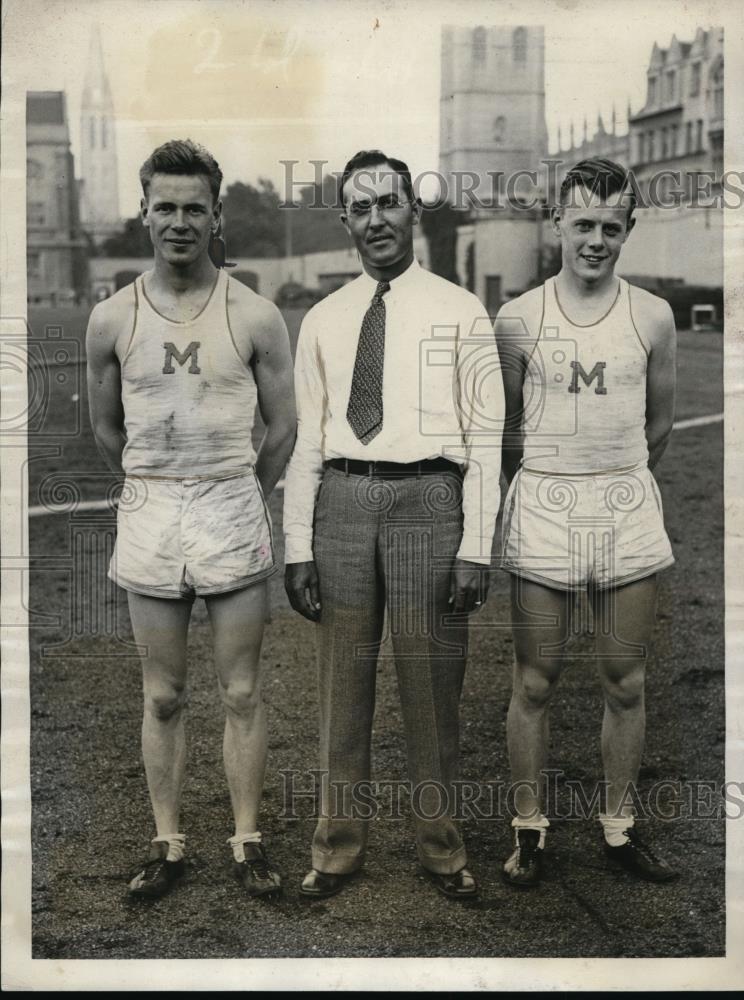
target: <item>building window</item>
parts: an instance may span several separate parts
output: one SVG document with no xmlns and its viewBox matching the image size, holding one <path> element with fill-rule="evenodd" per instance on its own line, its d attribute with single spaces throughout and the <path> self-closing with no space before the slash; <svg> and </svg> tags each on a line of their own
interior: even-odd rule
<svg viewBox="0 0 744 1000">
<path fill-rule="evenodd" d="M 485 61 L 487 40 L 486 31 L 481 25 L 473 30 L 473 61 L 476 63 L 481 63 Z"/>
<path fill-rule="evenodd" d="M 713 107 L 715 119 L 722 119 L 724 111 L 724 97 L 723 70 L 722 65 L 715 73 L 713 77 Z"/>
<path fill-rule="evenodd" d="M 657 96 L 657 78 L 654 76 L 650 76 L 648 80 L 648 104 L 653 106 L 656 102 Z"/>
<path fill-rule="evenodd" d="M 670 129 L 670 144 L 669 155 L 672 157 L 677 156 L 678 144 L 677 138 L 678 134 L 678 124 L 674 123 Z"/>
<path fill-rule="evenodd" d="M 506 120 L 504 116 L 499 116 L 494 120 L 493 127 L 493 141 L 500 144 L 504 141 L 505 133 Z"/>
<path fill-rule="evenodd" d="M 101 145 L 102 149 L 107 149 L 107 121 L 104 117 L 101 121 Z"/>
<path fill-rule="evenodd" d="M 639 133 L 638 137 L 638 141 L 637 162 L 642 163 L 645 161 L 645 133 Z"/>
<path fill-rule="evenodd" d="M 28 278 L 37 280 L 41 279 L 41 257 L 40 253 L 29 252 L 27 255 L 27 274 Z"/>
<path fill-rule="evenodd" d="M 686 124 L 686 152 L 688 153 L 692 152 L 693 148 L 693 124 L 690 120 Z"/>
<path fill-rule="evenodd" d="M 527 55 L 527 45 L 526 28 L 519 27 L 514 30 L 512 42 L 513 52 L 513 58 L 515 62 L 525 62 Z"/>
<path fill-rule="evenodd" d="M 675 97 L 676 83 L 676 70 L 669 70 L 665 76 L 665 100 L 670 103 L 674 101 Z"/>
<path fill-rule="evenodd" d="M 666 159 L 668 155 L 668 129 L 664 126 L 661 131 L 661 159 Z"/>
<path fill-rule="evenodd" d="M 89 122 L 89 144 L 91 148 L 95 148 L 95 119 L 91 118 Z"/>
<path fill-rule="evenodd" d="M 45 202 L 33 201 L 28 203 L 27 214 L 27 225 L 35 227 L 43 227 L 46 223 Z"/>
<path fill-rule="evenodd" d="M 648 134 L 648 161 L 653 162 L 655 158 L 654 141 L 654 132 L 652 129 Z"/>
<path fill-rule="evenodd" d="M 698 119 L 697 124 L 697 136 L 696 149 L 698 152 L 703 150 L 703 121 Z"/>
<path fill-rule="evenodd" d="M 690 96 L 696 96 L 700 93 L 701 73 L 701 64 L 697 62 L 692 64 L 691 69 Z"/>
<path fill-rule="evenodd" d="M 448 151 L 452 148 L 453 140 L 453 119 L 450 111 L 445 118 L 445 147 Z"/>
</svg>

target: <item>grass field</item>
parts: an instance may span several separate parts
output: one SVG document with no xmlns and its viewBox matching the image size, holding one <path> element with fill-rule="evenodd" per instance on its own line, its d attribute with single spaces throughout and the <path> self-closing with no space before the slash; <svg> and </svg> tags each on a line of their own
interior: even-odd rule
<svg viewBox="0 0 744 1000">
<path fill-rule="evenodd" d="M 482 892 L 479 901 L 457 906 L 434 894 L 417 868 L 410 820 L 373 822 L 368 862 L 360 879 L 334 900 L 307 905 L 296 890 L 307 867 L 313 822 L 306 801 L 298 807 L 299 818 L 281 819 L 283 771 L 296 771 L 303 787 L 317 761 L 317 724 L 313 626 L 290 612 L 278 573 L 271 581 L 273 619 L 264 641 L 265 692 L 270 722 L 270 754 L 263 813 L 263 833 L 286 876 L 283 901 L 259 909 L 229 877 L 230 806 L 221 765 L 222 719 L 212 667 L 209 630 L 203 606 L 197 601 L 190 634 L 189 761 L 182 825 L 187 834 L 189 875 L 175 892 L 149 908 L 133 908 L 125 902 L 125 885 L 153 833 L 139 744 L 141 689 L 139 665 L 132 651 L 125 597 L 105 584 L 106 553 L 113 531 L 110 514 L 95 512 L 34 517 L 31 522 L 33 885 L 33 955 L 38 958 L 184 958 L 274 956 L 710 956 L 724 954 L 724 822 L 716 817 L 645 823 L 662 852 L 680 864 L 683 878 L 668 886 L 652 887 L 606 869 L 596 821 L 556 820 L 550 842 L 548 877 L 538 890 L 523 896 L 502 886 L 499 869 L 510 844 L 506 818 L 470 819 L 463 831 Z M 647 744 L 641 776 L 642 795 L 661 779 L 690 783 L 723 781 L 724 715 L 722 432 L 720 423 L 677 432 L 657 472 L 677 564 L 661 578 L 656 650 L 647 685 Z M 505 725 L 512 657 L 506 575 L 494 569 L 490 600 L 474 624 L 462 706 L 462 778 L 482 783 L 507 780 Z M 97 454 L 87 424 L 83 367 L 67 364 L 54 371 L 70 381 L 53 383 L 52 406 L 29 443 L 30 505 L 63 499 L 74 489 L 84 500 L 104 497 L 111 480 Z M 551 765 L 558 770 L 559 804 L 569 778 L 592 782 L 599 777 L 600 692 L 584 639 L 576 642 L 553 709 Z M 720 334 L 680 334 L 678 418 L 683 419 L 722 411 L 722 340 Z M 380 663 L 374 745 L 375 775 L 379 780 L 405 778 L 405 755 L 393 662 L 384 654 Z M 80 344 L 84 326 L 81 313 L 32 315 L 33 332 L 42 339 L 44 325 L 61 324 L 63 337 Z M 281 542 L 281 497 L 270 500 L 277 538 Z M 79 433 L 59 434 L 79 420 Z M 287 317 L 294 337 L 299 317 Z"/>
</svg>

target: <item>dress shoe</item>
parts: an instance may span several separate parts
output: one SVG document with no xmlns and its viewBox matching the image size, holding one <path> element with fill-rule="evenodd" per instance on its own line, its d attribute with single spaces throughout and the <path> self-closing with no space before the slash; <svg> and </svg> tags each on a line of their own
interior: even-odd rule
<svg viewBox="0 0 744 1000">
<path fill-rule="evenodd" d="M 539 847 L 541 831 L 522 828 L 518 828 L 515 832 L 515 848 L 513 852 L 503 865 L 502 874 L 504 881 L 510 885 L 520 888 L 525 888 L 537 885 L 540 880 L 542 869 L 543 849 Z"/>
<path fill-rule="evenodd" d="M 309 898 L 327 898 L 340 892 L 348 882 L 356 873 L 331 873 L 321 872 L 315 869 L 311 869 L 304 878 L 300 888 L 300 893 Z"/>
<path fill-rule="evenodd" d="M 478 896 L 478 886 L 473 874 L 464 866 L 460 871 L 449 874 L 436 873 L 426 869 L 427 876 L 439 892 L 451 899 L 470 899 Z"/>
<path fill-rule="evenodd" d="M 657 856 L 649 846 L 643 843 L 635 829 L 631 827 L 624 831 L 628 843 L 615 847 L 605 843 L 605 852 L 608 857 L 628 871 L 647 881 L 658 882 L 668 882 L 678 877 L 678 873 L 665 861 Z"/>
</svg>

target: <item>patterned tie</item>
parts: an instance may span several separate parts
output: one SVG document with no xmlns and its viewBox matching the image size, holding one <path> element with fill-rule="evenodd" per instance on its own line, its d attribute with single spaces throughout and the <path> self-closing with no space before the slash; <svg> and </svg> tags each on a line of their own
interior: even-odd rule
<svg viewBox="0 0 744 1000">
<path fill-rule="evenodd" d="M 347 414 L 347 418 L 357 438 L 366 445 L 381 431 L 383 418 L 383 400 L 382 396 L 384 357 L 386 309 L 382 296 L 390 289 L 389 283 L 381 281 L 377 286 L 372 302 L 363 319 L 358 343 Z"/>
</svg>

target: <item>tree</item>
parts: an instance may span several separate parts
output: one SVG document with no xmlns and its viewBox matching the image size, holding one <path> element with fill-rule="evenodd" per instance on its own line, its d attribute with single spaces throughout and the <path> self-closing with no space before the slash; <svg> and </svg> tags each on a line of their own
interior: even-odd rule
<svg viewBox="0 0 744 1000">
<path fill-rule="evenodd" d="M 137 215 L 125 221 L 123 229 L 120 233 L 114 235 L 105 240 L 102 246 L 102 255 L 108 257 L 114 257 L 147 258 L 152 257 L 153 250 L 148 230 L 143 226 L 141 216 Z"/>
<path fill-rule="evenodd" d="M 328 173 L 323 179 L 322 184 L 304 186 L 300 191 L 300 200 L 297 208 L 283 210 L 291 213 L 292 250 L 295 255 L 350 247 L 350 239 L 340 220 L 341 208 L 338 199 L 337 177 Z"/>
<path fill-rule="evenodd" d="M 278 193 L 270 180 L 260 178 L 257 187 L 241 182 L 235 182 L 228 187 L 223 198 L 223 231 L 228 257 L 233 258 L 237 256 L 262 258 L 283 256 L 284 250 L 284 222 Z"/>
</svg>

